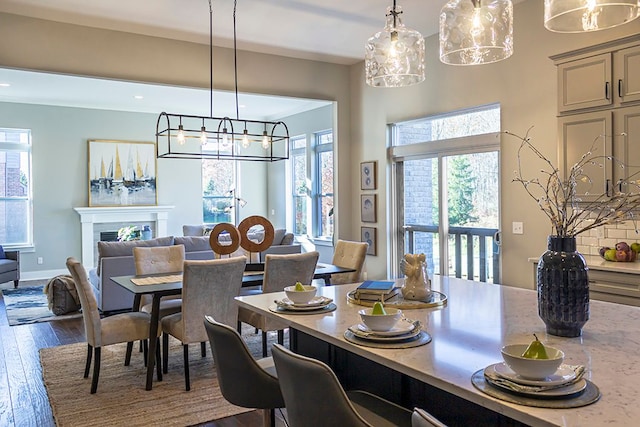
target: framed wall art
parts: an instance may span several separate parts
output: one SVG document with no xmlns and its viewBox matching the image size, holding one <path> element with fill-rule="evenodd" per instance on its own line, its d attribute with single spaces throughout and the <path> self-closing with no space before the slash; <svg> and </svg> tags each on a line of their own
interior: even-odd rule
<svg viewBox="0 0 640 427">
<path fill-rule="evenodd" d="M 368 162 L 363 162 L 360 164 L 361 178 L 361 190 L 373 190 L 377 188 L 377 175 L 377 161 L 370 161 Z"/>
<path fill-rule="evenodd" d="M 368 247 L 366 253 L 368 255 L 377 255 L 377 229 L 374 227 L 361 227 L 361 241 L 368 243 Z"/>
<path fill-rule="evenodd" d="M 371 222 L 375 223 L 377 221 L 376 217 L 377 201 L 375 193 L 368 195 L 361 195 L 361 222 Z"/>
<path fill-rule="evenodd" d="M 156 170 L 156 159 L 155 142 L 139 142 L 108 140 L 88 140 L 88 149 L 89 206 L 126 206 L 157 205 Z"/>
</svg>

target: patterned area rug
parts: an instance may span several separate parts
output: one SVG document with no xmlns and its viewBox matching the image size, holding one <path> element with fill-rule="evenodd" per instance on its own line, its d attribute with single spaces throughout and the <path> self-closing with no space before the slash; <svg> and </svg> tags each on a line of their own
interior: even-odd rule
<svg viewBox="0 0 640 427">
<path fill-rule="evenodd" d="M 48 309 L 47 295 L 43 293 L 43 286 L 32 286 L 30 287 L 20 287 L 16 289 L 2 289 L 3 297 L 4 302 L 9 325 L 13 326 L 17 325 L 73 318 L 83 316 L 80 312 L 71 313 L 63 315 L 56 315 Z"/>
</svg>

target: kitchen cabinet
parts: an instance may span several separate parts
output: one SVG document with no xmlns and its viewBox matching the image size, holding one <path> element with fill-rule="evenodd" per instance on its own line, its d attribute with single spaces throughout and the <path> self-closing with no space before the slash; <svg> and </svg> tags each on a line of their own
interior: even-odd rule
<svg viewBox="0 0 640 427">
<path fill-rule="evenodd" d="M 640 45 L 613 52 L 614 88 L 615 95 L 621 104 L 636 101 L 640 101 Z"/>
<path fill-rule="evenodd" d="M 615 159 L 612 166 L 613 172 L 613 181 L 617 187 L 615 190 L 622 192 L 638 192 L 640 184 L 640 106 L 617 109 L 613 111 L 613 155 Z M 630 181 L 635 184 L 629 184 Z"/>
</svg>

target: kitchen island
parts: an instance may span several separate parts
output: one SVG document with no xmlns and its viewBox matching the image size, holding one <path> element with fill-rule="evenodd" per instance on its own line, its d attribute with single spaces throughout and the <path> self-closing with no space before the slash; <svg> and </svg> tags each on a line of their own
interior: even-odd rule
<svg viewBox="0 0 640 427">
<path fill-rule="evenodd" d="M 592 300 L 590 319 L 579 338 L 564 338 L 547 335 L 544 324 L 537 315 L 536 292 L 519 288 L 434 276 L 433 288 L 448 295 L 445 307 L 404 310 L 407 317 L 421 322 L 432 337 L 432 342 L 419 347 L 400 349 L 381 349 L 352 344 L 344 338 L 345 329 L 359 322 L 357 311 L 363 307 L 347 302 L 346 295 L 356 284 L 320 288 L 322 295 L 333 298 L 337 306 L 336 311 L 311 315 L 289 315 L 270 311 L 273 301 L 284 297 L 283 293 L 238 297 L 239 305 L 284 322 L 291 327 L 292 346 L 331 364 L 348 387 L 364 385 L 362 377 L 383 385 L 378 391 L 406 406 L 422 406 L 450 425 L 497 425 L 486 411 L 497 414 L 501 425 L 566 426 L 585 426 L 606 425 L 627 426 L 636 425 L 640 417 L 640 368 L 640 338 L 640 308 Z M 509 403 L 487 395 L 474 387 L 470 378 L 475 372 L 501 360 L 500 348 L 506 344 L 531 342 L 533 332 L 547 345 L 562 349 L 566 353 L 565 363 L 585 365 L 586 378 L 596 384 L 603 397 L 591 405 L 570 409 L 548 409 Z M 455 417 L 461 402 L 468 402 L 463 418 Z M 476 409 L 479 417 L 469 424 L 469 416 Z M 398 376 L 389 376 L 388 371 L 394 372 Z M 353 359 L 361 362 L 349 365 Z M 296 342 L 299 335 L 303 342 Z"/>
</svg>

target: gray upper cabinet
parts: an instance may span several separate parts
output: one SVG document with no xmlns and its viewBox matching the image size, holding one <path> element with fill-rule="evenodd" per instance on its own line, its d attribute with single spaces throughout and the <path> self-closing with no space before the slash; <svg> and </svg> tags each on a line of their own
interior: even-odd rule
<svg viewBox="0 0 640 427">
<path fill-rule="evenodd" d="M 634 46 L 613 53 L 614 86 L 615 94 L 619 102 L 623 104 L 636 101 L 640 101 L 640 46 Z"/>
<path fill-rule="evenodd" d="M 560 113 L 576 110 L 608 105 L 612 104 L 611 84 L 612 78 L 611 53 L 606 53 L 600 55 L 563 63 L 558 66 L 558 108 Z"/>
</svg>

